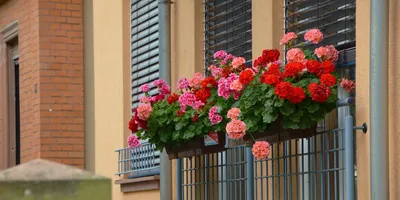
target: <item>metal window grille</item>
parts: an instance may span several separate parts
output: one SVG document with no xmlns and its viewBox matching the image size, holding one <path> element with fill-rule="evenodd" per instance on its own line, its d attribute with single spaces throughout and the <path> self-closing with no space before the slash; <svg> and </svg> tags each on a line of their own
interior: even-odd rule
<svg viewBox="0 0 400 200">
<path fill-rule="evenodd" d="M 355 46 L 355 12 L 356 4 L 355 0 L 285 0 L 285 32 L 297 32 L 299 37 L 303 37 L 305 33 L 308 29 L 317 28 L 321 30 L 324 34 L 324 39 L 321 44 L 330 44 L 335 45 L 338 50 L 344 50 Z M 303 46 L 316 48 L 314 44 L 307 43 Z M 300 45 L 299 41 L 294 45 Z"/>
<path fill-rule="evenodd" d="M 124 148 L 116 150 L 118 154 L 118 171 L 115 175 L 129 174 L 129 178 L 134 178 L 147 176 L 156 175 L 160 173 L 160 152 L 155 150 L 155 145 L 144 142 L 141 147 L 133 148 Z"/>
<path fill-rule="evenodd" d="M 159 48 L 158 15 L 158 0 L 131 0 L 131 98 L 132 108 L 137 107 L 140 98 L 142 94 L 139 89 L 142 84 L 149 83 L 159 78 Z M 152 95 L 157 93 L 155 86 L 148 92 Z"/>
<path fill-rule="evenodd" d="M 252 26 L 251 20 L 252 16 L 251 11 L 251 0 L 204 0 L 204 7 L 205 11 L 204 13 L 205 35 L 204 41 L 205 49 L 205 62 L 206 66 L 212 64 L 213 60 L 213 54 L 219 50 L 224 50 L 233 55 L 244 57 L 251 64 L 252 40 Z"/>
</svg>

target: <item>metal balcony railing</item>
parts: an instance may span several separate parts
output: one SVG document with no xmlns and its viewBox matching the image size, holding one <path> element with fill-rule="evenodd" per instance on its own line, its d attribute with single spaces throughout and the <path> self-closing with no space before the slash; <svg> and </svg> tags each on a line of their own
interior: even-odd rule
<svg viewBox="0 0 400 200">
<path fill-rule="evenodd" d="M 115 175 L 129 174 L 129 178 L 135 178 L 156 175 L 160 174 L 160 152 L 155 149 L 155 145 L 151 144 L 145 141 L 140 147 L 134 148 L 124 148 L 116 150 L 118 154 L 118 171 Z"/>
</svg>

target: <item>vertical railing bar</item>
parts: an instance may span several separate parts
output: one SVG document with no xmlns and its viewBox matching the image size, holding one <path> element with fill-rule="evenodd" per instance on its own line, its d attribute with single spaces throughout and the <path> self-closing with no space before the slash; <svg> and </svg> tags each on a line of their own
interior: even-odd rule
<svg viewBox="0 0 400 200">
<path fill-rule="evenodd" d="M 315 136 L 314 139 L 313 143 L 314 145 L 314 150 L 313 148 L 314 160 L 313 162 L 314 166 L 314 173 L 313 171 L 314 176 L 314 180 L 315 182 L 313 184 L 314 196 L 315 200 L 317 200 L 317 196 L 318 196 L 317 194 L 318 190 L 317 192 L 318 178 L 318 174 L 317 157 L 317 136 Z"/>
<path fill-rule="evenodd" d="M 327 190 L 327 194 L 328 200 L 331 200 L 330 194 L 331 190 L 331 183 L 330 176 L 332 172 L 327 172 L 327 185 L 328 183 Z M 330 164 L 331 152 L 327 152 L 328 157 L 327 160 L 327 168 L 330 168 Z M 329 133 L 327 141 L 328 149 L 330 149 L 331 145 L 330 140 L 331 136 Z"/>
<path fill-rule="evenodd" d="M 342 184 L 342 199 L 345 199 L 345 194 L 347 191 L 345 189 L 346 182 L 344 181 L 344 184 Z M 345 164 L 345 156 L 342 155 L 346 152 L 343 149 L 341 152 L 342 156 L 340 157 L 342 157 L 342 161 L 341 162 L 343 167 L 344 167 L 343 164 L 344 162 Z M 344 135 L 344 131 L 342 131 L 342 138 L 341 136 L 342 140 L 342 146 L 345 142 L 344 141 L 345 136 Z M 346 171 L 342 170 L 342 180 L 346 180 L 345 179 L 345 172 Z"/>
<path fill-rule="evenodd" d="M 304 169 L 305 171 L 304 161 L 305 163 L 304 158 L 304 145 L 305 139 L 301 139 L 301 144 L 302 142 L 301 146 L 302 162 L 302 176 L 301 174 L 302 178 L 302 200 L 306 199 L 305 198 L 305 175 L 304 171 L 305 173 Z"/>
<path fill-rule="evenodd" d="M 324 184 L 324 170 L 323 172 L 324 168 L 324 145 L 325 147 L 324 142 L 325 141 L 324 139 L 325 134 L 322 134 L 320 137 L 321 145 L 320 156 L 321 154 L 320 163 L 320 172 L 321 170 L 320 177 L 321 181 L 320 179 L 321 184 L 320 182 L 321 188 L 320 190 L 321 194 L 321 200 L 325 199 L 324 196 L 325 187 Z"/>
<path fill-rule="evenodd" d="M 353 140 L 353 118 L 351 115 L 347 115 L 345 121 L 345 137 L 344 135 L 345 141 L 345 173 L 346 177 L 345 181 L 346 189 L 346 200 L 353 200 L 354 198 L 354 167 Z"/>
<path fill-rule="evenodd" d="M 211 164 L 211 185 L 210 183 L 211 187 L 210 190 L 211 196 L 211 200 L 214 200 L 215 191 L 214 190 L 215 185 L 214 184 L 215 180 L 214 175 L 215 168 L 214 170 L 215 165 L 213 164 L 215 164 L 214 159 L 215 161 L 214 157 L 215 153 L 214 153 L 212 154 L 211 155 L 211 160 L 209 161 Z"/>
<path fill-rule="evenodd" d="M 269 184 L 270 178 L 268 177 L 269 173 L 269 167 L 268 162 L 270 162 L 268 158 L 265 162 L 266 166 L 266 179 L 265 177 L 266 183 L 266 194 L 267 200 L 269 199 Z M 271 156 L 271 160 L 272 158 L 274 156 Z M 264 189 L 262 188 L 261 188 L 262 190 Z M 263 197 L 260 198 L 263 199 Z M 273 155 L 272 153 L 271 155 Z M 262 178 L 261 180 L 263 180 Z M 262 162 L 261 163 L 262 165 Z"/>
<path fill-rule="evenodd" d="M 292 200 L 293 195 L 292 194 L 292 185 L 293 177 L 294 176 L 290 175 L 289 180 L 289 200 Z M 293 159 L 291 156 L 287 159 L 289 159 L 289 174 L 292 174 L 292 159 Z M 292 141 L 290 141 L 292 140 L 288 141 L 289 145 L 289 155 L 292 155 Z"/>
<path fill-rule="evenodd" d="M 186 200 L 188 200 L 189 194 L 189 170 L 187 170 L 185 171 L 186 175 L 186 187 L 185 185 L 186 189 Z M 186 158 L 185 157 L 186 163 L 186 168 L 189 169 L 191 169 L 187 166 L 189 166 L 188 164 L 188 160 L 190 159 Z"/>
<path fill-rule="evenodd" d="M 177 159 L 177 165 L 176 163 L 177 168 L 176 170 L 177 176 L 177 180 L 176 184 L 177 190 L 177 200 L 182 200 L 182 158 L 178 158 L 180 159 Z"/>
<path fill-rule="evenodd" d="M 247 158 L 243 158 L 244 155 L 242 155 L 242 153 L 244 154 L 242 148 L 241 146 L 239 149 L 239 154 L 238 156 L 239 160 L 247 160 Z M 242 198 L 242 189 L 243 187 L 242 183 L 243 183 L 241 179 L 239 182 L 239 197 Z M 239 164 L 239 177 L 240 179 L 244 178 L 243 176 L 242 169 L 243 171 L 242 167 L 242 164 Z"/>
<path fill-rule="evenodd" d="M 260 181 L 261 179 L 261 191 L 260 189 L 261 195 L 261 200 L 264 197 L 263 192 L 264 187 L 263 186 L 264 177 L 263 172 L 264 174 L 263 167 L 263 162 L 260 162 L 260 170 L 262 179 L 261 177 Z M 271 171 L 272 169 L 272 173 L 271 175 L 275 174 L 274 173 L 274 166 L 273 162 L 274 162 L 272 159 L 274 156 L 274 150 L 275 146 L 274 143 L 271 147 L 271 158 L 272 167 Z M 272 195 L 273 197 L 271 198 L 274 198 L 274 176 L 272 176 Z M 270 172 L 266 171 L 266 177 L 268 177 L 268 173 Z M 268 164 L 266 161 L 266 168 Z M 267 192 L 269 189 L 270 188 L 267 188 Z"/>
<path fill-rule="evenodd" d="M 254 177 L 258 178 L 258 168 L 257 170 L 258 161 L 256 160 L 254 164 L 255 165 L 254 168 L 254 172 L 255 176 Z M 256 184 L 255 189 L 255 194 L 257 200 L 258 198 L 258 180 L 260 179 L 255 179 L 255 186 Z M 249 191 L 247 190 L 247 192 L 251 192 Z M 249 176 L 248 178 L 250 178 Z M 262 177 L 261 178 L 262 180 Z"/>
<path fill-rule="evenodd" d="M 296 180 L 296 186 L 295 184 L 296 190 L 296 200 L 299 200 L 299 188 L 298 183 L 299 185 L 298 170 L 298 162 L 299 164 L 298 159 L 299 161 L 298 156 L 298 140 L 295 140 L 295 160 L 296 166 L 295 164 L 296 178 L 295 176 Z"/>
<path fill-rule="evenodd" d="M 204 156 L 203 156 L 206 163 L 205 164 L 204 177 L 204 192 L 205 200 L 209 200 L 209 190 L 208 186 L 210 185 L 208 174 L 209 174 L 209 169 L 210 165 L 209 160 L 208 161 L 209 155 L 207 154 Z"/>
<path fill-rule="evenodd" d="M 338 198 L 338 182 L 339 174 L 336 169 L 334 172 L 334 199 L 337 200 Z M 338 150 L 336 150 L 332 153 L 334 153 L 334 168 L 338 168 L 337 159 L 338 156 L 337 155 Z M 337 149 L 338 147 L 337 142 L 338 132 L 334 132 L 334 149 Z"/>
<path fill-rule="evenodd" d="M 280 178 L 281 178 L 280 174 L 281 176 L 280 171 L 280 160 L 283 158 L 280 158 L 280 144 L 278 141 L 277 146 L 278 146 L 277 151 L 277 161 L 278 167 L 277 165 L 278 170 L 276 171 L 278 171 L 277 175 L 280 175 L 277 177 L 278 181 L 278 199 L 280 200 Z"/>
<path fill-rule="evenodd" d="M 253 191 L 254 185 L 254 165 L 253 167 L 254 161 L 253 156 L 251 151 L 251 147 L 245 147 L 246 155 L 246 169 L 247 185 L 246 183 L 247 196 L 246 200 L 253 200 L 254 198 L 254 189 Z"/>
<path fill-rule="evenodd" d="M 288 187 L 287 182 L 287 176 L 288 178 L 287 171 L 287 157 L 286 157 L 287 155 L 286 142 L 283 142 L 283 177 L 282 175 L 283 179 L 284 192 L 283 196 L 284 200 L 287 200 L 287 193 L 288 195 L 287 190 Z"/>
<path fill-rule="evenodd" d="M 307 148 L 308 152 L 307 150 L 308 155 L 307 158 L 308 164 L 307 168 L 308 167 L 307 171 L 308 173 L 308 179 L 309 179 L 308 183 L 307 187 L 308 186 L 309 193 L 308 194 L 308 199 L 313 199 L 309 197 L 313 196 L 312 195 L 311 180 L 311 179 L 313 175 L 312 171 L 311 170 L 311 158 L 312 154 L 310 150 L 311 148 L 310 149 L 311 145 L 311 142 L 312 138 L 309 138 L 308 143 L 307 141 L 307 146 L 308 150 Z"/>
<path fill-rule="evenodd" d="M 230 167 L 228 163 L 229 148 L 226 152 L 225 157 L 225 163 L 226 167 L 225 176 L 223 180 L 223 181 L 227 183 L 225 186 L 226 186 L 226 198 L 229 199 L 231 199 L 228 197 L 230 197 L 229 193 L 230 187 L 230 182 L 228 178 L 229 177 L 231 172 L 229 171 Z"/>
<path fill-rule="evenodd" d="M 233 189 L 234 187 L 233 192 L 233 196 L 235 200 L 237 199 L 237 189 L 238 191 L 237 184 L 237 159 L 236 161 L 237 157 L 237 149 L 236 147 L 232 149 L 233 153 L 232 155 L 233 159 L 232 166 L 233 164 Z"/>
</svg>

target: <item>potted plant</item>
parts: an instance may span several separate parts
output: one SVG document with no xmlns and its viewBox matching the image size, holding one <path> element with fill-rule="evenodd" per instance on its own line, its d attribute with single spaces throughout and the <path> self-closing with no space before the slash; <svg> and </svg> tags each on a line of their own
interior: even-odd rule
<svg viewBox="0 0 400 200">
<path fill-rule="evenodd" d="M 146 95 L 141 98 L 141 104 L 134 111 L 134 116 L 130 122 L 130 128 L 137 136 L 131 135 L 129 140 L 133 147 L 138 145 L 138 138 L 147 139 L 160 149 L 165 148 L 171 159 L 223 151 L 225 142 L 225 132 L 230 139 L 241 139 L 254 142 L 253 153 L 257 158 L 265 158 L 269 153 L 269 143 L 261 140 L 266 140 L 272 143 L 297 138 L 303 138 L 312 136 L 316 134 L 316 124 L 336 107 L 337 89 L 340 80 L 336 73 L 334 64 L 338 57 L 338 51 L 332 46 L 320 46 L 313 51 L 296 48 L 290 48 L 297 36 L 295 33 L 286 33 L 280 42 L 288 48 L 285 59 L 285 66 L 280 60 L 280 52 L 276 49 L 264 50 L 261 56 L 254 61 L 254 67 L 245 66 L 246 59 L 237 57 L 220 50 L 214 54 L 215 64 L 208 67 L 208 77 L 203 77 L 201 73 L 196 73 L 189 80 L 184 78 L 179 80 L 177 84 L 176 93 L 170 93 L 170 87 L 162 80 L 157 80 L 153 84 L 160 92 L 155 96 L 149 96 L 148 92 L 151 87 L 147 84 L 140 88 Z M 317 29 L 311 29 L 304 35 L 305 41 L 317 44 L 322 40 L 323 34 Z M 350 91 L 354 89 L 354 82 L 342 78 L 341 86 Z"/>
</svg>

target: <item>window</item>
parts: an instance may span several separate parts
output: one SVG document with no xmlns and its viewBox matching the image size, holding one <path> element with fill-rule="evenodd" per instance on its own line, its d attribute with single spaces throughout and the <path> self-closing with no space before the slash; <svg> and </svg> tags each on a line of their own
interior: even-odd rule
<svg viewBox="0 0 400 200">
<path fill-rule="evenodd" d="M 136 108 L 139 104 L 139 100 L 144 94 L 140 90 L 140 86 L 146 83 L 150 83 L 159 78 L 159 43 L 158 20 L 158 0 L 131 0 L 131 104 L 132 108 Z M 159 174 L 160 161 L 159 157 L 161 152 L 155 150 L 155 145 L 150 144 L 145 141 L 142 141 L 142 146 L 134 149 L 127 148 L 118 150 L 119 156 L 119 174 L 129 173 L 131 178 L 135 178 Z M 153 87 L 148 94 L 153 95 L 157 93 L 157 89 Z"/>
<path fill-rule="evenodd" d="M 213 54 L 219 50 L 224 50 L 233 55 L 244 57 L 251 65 L 252 47 L 252 29 L 251 20 L 252 16 L 251 11 L 251 0 L 205 0 L 204 4 L 205 14 L 205 39 L 204 43 L 205 47 L 205 62 L 206 66 L 210 65 L 213 61 Z"/>
</svg>

